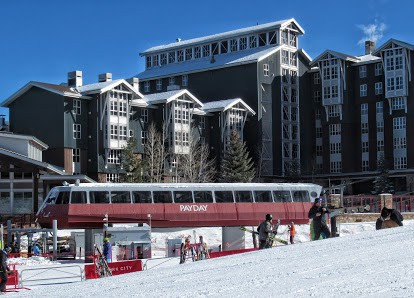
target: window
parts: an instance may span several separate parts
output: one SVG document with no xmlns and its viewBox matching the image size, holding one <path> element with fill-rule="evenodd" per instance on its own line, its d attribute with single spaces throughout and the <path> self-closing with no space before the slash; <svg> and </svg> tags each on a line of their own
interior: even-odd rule
<svg viewBox="0 0 414 298">
<path fill-rule="evenodd" d="M 383 102 L 376 102 L 376 113 L 379 114 L 383 114 Z"/>
<path fill-rule="evenodd" d="M 156 82 L 156 90 L 158 91 L 162 90 L 162 79 L 157 79 Z"/>
<path fill-rule="evenodd" d="M 203 45 L 202 48 L 203 53 L 203 57 L 207 57 L 210 56 L 210 44 L 206 45 Z"/>
<path fill-rule="evenodd" d="M 119 174 L 108 173 L 107 175 L 106 173 L 106 182 L 108 182 L 119 183 L 120 181 Z"/>
<path fill-rule="evenodd" d="M 159 56 L 158 55 L 154 55 L 153 58 L 153 66 L 159 66 Z"/>
<path fill-rule="evenodd" d="M 369 171 L 369 161 L 367 160 L 362 160 L 362 171 Z"/>
<path fill-rule="evenodd" d="M 363 141 L 362 144 L 362 153 L 366 153 L 369 152 L 369 143 L 367 141 Z"/>
<path fill-rule="evenodd" d="M 76 139 L 80 139 L 81 137 L 81 124 L 73 124 L 73 138 Z"/>
<path fill-rule="evenodd" d="M 402 69 L 402 56 L 396 56 L 395 59 L 395 70 Z"/>
<path fill-rule="evenodd" d="M 141 131 L 141 141 L 142 145 L 143 145 L 147 144 L 148 136 L 148 132 L 146 131 Z"/>
<path fill-rule="evenodd" d="M 341 135 L 341 124 L 330 124 L 329 127 L 329 132 L 330 136 L 337 135 Z"/>
<path fill-rule="evenodd" d="M 235 197 L 235 201 L 238 202 L 245 202 L 249 203 L 253 202 L 253 196 L 251 191 L 235 191 L 234 193 Z"/>
<path fill-rule="evenodd" d="M 293 201 L 296 202 L 310 202 L 310 199 L 308 191 L 293 191 Z"/>
<path fill-rule="evenodd" d="M 130 191 L 111 191 L 111 203 L 116 204 L 120 204 L 131 203 Z"/>
<path fill-rule="evenodd" d="M 198 46 L 194 48 L 194 56 L 196 59 L 201 58 L 201 48 L 202 47 Z"/>
<path fill-rule="evenodd" d="M 200 123 L 200 129 L 205 129 L 205 120 L 206 120 L 204 116 L 200 116 L 200 120 L 199 125 Z"/>
<path fill-rule="evenodd" d="M 382 65 L 381 63 L 377 63 L 376 65 L 375 63 L 375 76 L 379 76 L 382 75 Z"/>
<path fill-rule="evenodd" d="M 81 115 L 81 100 L 77 99 L 74 99 L 73 104 L 73 113 L 76 115 Z"/>
<path fill-rule="evenodd" d="M 317 145 L 316 148 L 315 152 L 316 150 L 316 156 L 322 156 L 322 151 L 323 153 L 322 149 L 322 145 Z"/>
<path fill-rule="evenodd" d="M 132 194 L 133 198 L 133 202 L 136 203 L 152 203 L 152 199 L 151 192 L 149 191 L 133 191 Z"/>
<path fill-rule="evenodd" d="M 118 126 L 116 125 L 110 125 L 110 138 L 114 140 L 118 139 Z"/>
<path fill-rule="evenodd" d="M 331 143 L 330 146 L 330 154 L 340 154 L 341 152 L 341 143 Z"/>
<path fill-rule="evenodd" d="M 107 191 L 91 191 L 89 192 L 90 202 L 92 204 L 103 204 L 108 203 L 110 202 L 109 197 L 109 192 Z M 108 175 L 110 174 L 107 174 L 107 182 L 108 180 Z"/>
<path fill-rule="evenodd" d="M 375 85 L 375 95 L 383 94 L 382 83 L 383 82 L 376 82 Z"/>
<path fill-rule="evenodd" d="M 394 130 L 405 129 L 406 127 L 406 118 L 404 117 L 398 117 L 393 119 L 393 128 Z"/>
<path fill-rule="evenodd" d="M 394 82 L 395 82 L 394 77 L 390 77 L 392 78 L 387 78 L 387 83 L 386 87 L 387 91 L 393 91 L 395 89 Z"/>
<path fill-rule="evenodd" d="M 316 127 L 316 138 L 322 138 L 322 127 Z"/>
<path fill-rule="evenodd" d="M 361 134 L 367 134 L 369 132 L 368 123 L 369 122 L 362 122 L 361 125 Z"/>
<path fill-rule="evenodd" d="M 151 82 L 148 81 L 144 82 L 144 92 L 150 92 L 150 83 Z"/>
<path fill-rule="evenodd" d="M 314 73 L 314 77 L 313 80 L 314 84 L 320 84 L 320 74 L 321 73 L 318 72 Z"/>
<path fill-rule="evenodd" d="M 316 102 L 320 102 L 321 100 L 321 91 L 314 91 L 314 101 Z"/>
<path fill-rule="evenodd" d="M 363 97 L 367 96 L 367 84 L 364 84 L 360 85 L 360 96 Z"/>
<path fill-rule="evenodd" d="M 80 162 L 80 150 L 79 148 L 75 148 L 72 150 L 73 152 L 72 151 L 73 155 L 73 159 L 72 159 L 75 164 L 75 162 L 78 163 Z"/>
<path fill-rule="evenodd" d="M 297 66 L 297 54 L 293 52 L 289 52 L 289 64 L 292 66 Z"/>
<path fill-rule="evenodd" d="M 143 123 L 148 123 L 148 109 L 141 109 L 141 119 Z"/>
<path fill-rule="evenodd" d="M 187 75 L 182 75 L 182 86 L 188 86 L 188 75 L 186 74 Z"/>
<path fill-rule="evenodd" d="M 113 150 L 109 150 L 107 161 L 110 164 L 120 164 L 120 155 L 121 151 L 120 150 L 116 150 L 112 149 Z"/>
<path fill-rule="evenodd" d="M 58 195 L 56 199 L 55 204 L 69 204 L 69 198 L 70 192 L 68 191 L 59 191 Z M 15 194 L 16 196 L 16 193 Z"/>
<path fill-rule="evenodd" d="M 291 196 L 290 191 L 273 191 L 274 201 L 275 202 L 292 202 L 292 200 Z"/>
<path fill-rule="evenodd" d="M 330 172 L 333 173 L 340 173 L 342 170 L 342 162 L 340 161 L 333 161 L 335 162 L 330 162 Z"/>
<path fill-rule="evenodd" d="M 150 68 L 152 65 L 152 57 L 150 56 L 146 56 L 146 68 Z"/>
<path fill-rule="evenodd" d="M 359 67 L 359 76 L 360 78 L 364 78 L 367 77 L 367 66 L 365 65 L 363 65 Z"/>
<path fill-rule="evenodd" d="M 193 56 L 192 48 L 189 48 L 185 49 L 185 59 L 186 61 L 191 60 L 192 60 Z"/>
<path fill-rule="evenodd" d="M 383 152 L 384 150 L 384 140 L 377 140 L 377 151 L 379 152 Z"/>
<path fill-rule="evenodd" d="M 284 50 L 282 50 L 282 64 L 284 64 L 288 65 L 289 61 L 289 55 L 288 51 Z"/>
<path fill-rule="evenodd" d="M 376 122 L 377 128 L 377 133 L 383 133 L 384 131 L 384 122 L 382 121 L 378 121 Z"/>
<path fill-rule="evenodd" d="M 215 197 L 216 203 L 232 203 L 234 202 L 233 195 L 232 191 L 215 191 Z"/>
<path fill-rule="evenodd" d="M 257 46 L 257 38 L 254 34 L 253 36 L 250 36 L 249 39 L 250 40 L 249 47 L 252 48 L 256 48 Z"/>
<path fill-rule="evenodd" d="M 240 50 L 245 50 L 247 47 L 247 37 L 241 37 L 239 41 L 240 45 Z"/>
<path fill-rule="evenodd" d="M 124 125 L 120 125 L 119 128 L 119 139 L 122 140 L 126 140 L 127 138 L 127 131 L 128 131 L 126 126 Z"/>
<path fill-rule="evenodd" d="M 329 117 L 336 117 L 340 116 L 340 110 L 338 105 L 330 105 L 332 106 L 328 106 L 328 113 Z"/>
<path fill-rule="evenodd" d="M 174 202 L 177 203 L 193 203 L 192 192 L 190 191 L 174 191 L 173 194 L 174 198 Z"/>
<path fill-rule="evenodd" d="M 175 85 L 175 77 L 169 77 L 169 86 L 174 85 Z"/>
<path fill-rule="evenodd" d="M 402 90 L 403 88 L 403 77 L 401 76 L 399 76 L 395 78 L 395 90 Z"/>
<path fill-rule="evenodd" d="M 265 76 L 269 76 L 269 64 L 263 64 L 263 75 Z"/>
<path fill-rule="evenodd" d="M 161 55 L 160 53 L 160 63 L 161 67 L 162 65 L 166 65 L 167 63 L 167 55 L 166 53 L 162 53 Z"/>
<path fill-rule="evenodd" d="M 396 137 L 398 138 L 394 138 L 393 142 L 394 146 L 394 149 L 402 149 L 407 148 L 406 137 Z"/>
<path fill-rule="evenodd" d="M 184 59 L 184 51 L 182 50 L 178 50 L 177 53 L 177 62 L 182 62 Z"/>
<path fill-rule="evenodd" d="M 398 98 L 392 98 L 391 104 L 392 106 L 391 105 L 392 110 L 406 109 L 405 108 L 405 99 L 400 97 Z"/>
<path fill-rule="evenodd" d="M 111 100 L 110 103 L 110 115 L 118 115 L 118 103 L 116 98 L 115 100 Z"/>
<path fill-rule="evenodd" d="M 403 156 L 405 157 L 394 157 L 394 169 L 403 169 L 407 168 L 407 157 Z"/>
<path fill-rule="evenodd" d="M 213 198 L 212 193 L 211 191 L 194 191 L 194 199 L 195 203 L 211 203 L 213 202 Z"/>
<path fill-rule="evenodd" d="M 255 202 L 273 202 L 272 195 L 271 196 L 271 191 L 254 191 L 255 198 Z"/>
<path fill-rule="evenodd" d="M 170 191 L 154 191 L 153 193 L 154 203 L 172 203 L 172 195 Z"/>
<path fill-rule="evenodd" d="M 315 120 L 320 120 L 321 118 L 321 113 L 320 109 L 316 109 L 315 112 Z"/>
<path fill-rule="evenodd" d="M 86 204 L 87 202 L 87 193 L 84 191 L 72 191 L 71 194 L 71 204 Z"/>
<path fill-rule="evenodd" d="M 169 52 L 168 55 L 168 63 L 170 64 L 175 62 L 175 52 Z"/>
<path fill-rule="evenodd" d="M 362 105 L 361 103 L 361 116 L 364 115 L 368 115 L 368 105 L 367 103 L 363 103 Z"/>
</svg>

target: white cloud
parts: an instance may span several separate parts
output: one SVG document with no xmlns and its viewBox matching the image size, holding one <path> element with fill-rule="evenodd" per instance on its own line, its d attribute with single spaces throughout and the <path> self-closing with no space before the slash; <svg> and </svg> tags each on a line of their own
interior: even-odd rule
<svg viewBox="0 0 414 298">
<path fill-rule="evenodd" d="M 383 34 L 387 27 L 386 24 L 382 23 L 375 22 L 374 24 L 362 25 L 358 25 L 358 29 L 359 28 L 363 31 L 364 35 L 364 37 L 359 40 L 357 44 L 364 44 L 366 40 L 370 40 L 376 42 L 383 37 Z"/>
</svg>

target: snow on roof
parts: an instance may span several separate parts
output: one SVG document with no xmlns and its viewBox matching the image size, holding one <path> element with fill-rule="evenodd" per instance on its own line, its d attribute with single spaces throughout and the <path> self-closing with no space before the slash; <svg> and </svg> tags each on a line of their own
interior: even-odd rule
<svg viewBox="0 0 414 298">
<path fill-rule="evenodd" d="M 311 66 L 313 66 L 327 54 L 329 53 L 330 54 L 342 60 L 356 62 L 358 62 L 360 58 L 332 50 L 326 50 L 312 61 Z"/>
<path fill-rule="evenodd" d="M 203 110 L 207 112 L 222 111 L 224 111 L 230 108 L 238 103 L 241 103 L 248 111 L 254 115 L 256 115 L 255 114 L 254 110 L 249 107 L 242 99 L 238 98 L 233 98 L 235 99 L 230 99 L 215 101 L 205 103 L 203 107 Z"/>
<path fill-rule="evenodd" d="M 158 51 L 162 51 L 198 44 L 210 42 L 216 40 L 226 39 L 241 35 L 249 34 L 257 32 L 264 30 L 268 30 L 274 28 L 279 28 L 287 25 L 293 22 L 298 29 L 300 34 L 304 34 L 304 30 L 300 26 L 295 20 L 296 19 L 291 18 L 291 19 L 284 20 L 248 27 L 234 30 L 207 36 L 171 43 L 169 44 L 152 47 L 139 54 L 142 56 Z"/>
<path fill-rule="evenodd" d="M 192 94 L 186 89 L 182 89 L 180 90 L 173 90 L 164 92 L 149 94 L 144 96 L 144 100 L 149 104 L 153 104 L 165 102 L 169 102 L 185 94 L 200 106 L 203 106 L 203 103 L 199 100 Z"/>
<path fill-rule="evenodd" d="M 206 57 L 183 62 L 184 63 L 175 63 L 164 65 L 160 67 L 156 67 L 150 68 L 140 73 L 136 76 L 141 80 L 151 79 L 168 76 L 199 71 L 203 71 L 209 69 L 214 69 L 242 64 L 245 64 L 255 62 L 259 60 L 263 57 L 271 54 L 280 50 L 281 46 L 279 47 L 264 47 L 228 53 L 214 56 L 215 63 L 211 63 L 212 57 Z"/>
<path fill-rule="evenodd" d="M 354 64 L 364 64 L 374 62 L 380 61 L 381 59 L 380 57 L 372 55 L 373 54 L 367 54 L 369 55 L 358 56 L 359 61 Z"/>
</svg>

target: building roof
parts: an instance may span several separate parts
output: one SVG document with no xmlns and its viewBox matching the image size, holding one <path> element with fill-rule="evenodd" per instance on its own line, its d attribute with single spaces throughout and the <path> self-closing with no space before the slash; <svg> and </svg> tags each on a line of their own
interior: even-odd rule
<svg viewBox="0 0 414 298">
<path fill-rule="evenodd" d="M 76 89 L 63 85 L 58 85 L 40 82 L 32 81 L 28 83 L 4 101 L 2 102 L 1 106 L 6 107 L 8 107 L 11 103 L 29 90 L 33 87 L 37 87 L 51 92 L 59 95 L 78 98 L 81 98 L 82 96 Z"/>
<path fill-rule="evenodd" d="M 389 47 L 393 43 L 405 48 L 407 48 L 413 51 L 414 51 L 414 45 L 401 41 L 394 39 L 389 39 L 388 41 L 384 43 L 381 47 L 377 48 L 373 53 L 374 55 L 378 54 L 383 50 Z"/>
<path fill-rule="evenodd" d="M 330 54 L 342 60 L 354 62 L 358 62 L 359 60 L 359 58 L 354 56 L 331 50 L 326 50 L 312 61 L 311 66 L 313 66 L 318 62 L 324 58 L 327 54 Z"/>
<path fill-rule="evenodd" d="M 283 28 L 293 23 L 296 28 L 300 34 L 304 34 L 305 32 L 302 27 L 298 24 L 294 18 L 290 18 L 292 19 L 283 20 L 244 28 L 225 32 L 207 36 L 186 40 L 158 46 L 152 47 L 139 54 L 142 56 L 157 52 L 175 49 L 184 47 L 189 46 L 206 43 L 218 40 L 227 39 L 247 34 L 250 34 L 272 29 Z"/>
<path fill-rule="evenodd" d="M 49 148 L 48 145 L 36 138 L 37 137 L 27 135 L 15 134 L 11 132 L 0 132 L 0 138 L 4 138 L 17 139 L 25 140 L 33 142 L 39 145 L 42 149 L 43 150 L 45 150 Z"/>
<path fill-rule="evenodd" d="M 84 95 L 98 93 L 100 94 L 108 91 L 121 84 L 123 84 L 129 89 L 141 98 L 144 96 L 140 93 L 124 79 L 119 79 L 117 80 L 108 81 L 104 82 L 100 82 L 77 87 L 77 89 L 80 93 Z"/>
<path fill-rule="evenodd" d="M 164 65 L 160 67 L 156 67 L 150 68 L 136 75 L 140 80 L 154 79 L 168 76 L 177 75 L 208 70 L 216 69 L 244 64 L 247 64 L 259 61 L 265 57 L 280 50 L 283 46 L 276 47 L 272 46 L 272 47 L 266 46 L 268 47 L 263 47 L 228 53 L 220 55 L 196 59 L 182 63 L 175 63 Z M 214 62 L 212 62 L 213 57 L 214 57 Z"/>
<path fill-rule="evenodd" d="M 186 95 L 201 107 L 203 106 L 203 103 L 199 100 L 192 94 L 186 89 L 182 89 L 180 90 L 175 90 L 164 92 L 149 94 L 144 96 L 144 99 L 148 104 L 167 103 L 172 101 L 183 95 Z"/>
<path fill-rule="evenodd" d="M 247 105 L 242 99 L 238 98 L 233 98 L 235 99 L 228 99 L 216 101 L 213 101 L 205 103 L 202 109 L 207 112 L 225 111 L 231 108 L 237 104 L 239 103 L 248 111 L 253 115 L 255 115 L 255 114 L 254 110 Z"/>
</svg>

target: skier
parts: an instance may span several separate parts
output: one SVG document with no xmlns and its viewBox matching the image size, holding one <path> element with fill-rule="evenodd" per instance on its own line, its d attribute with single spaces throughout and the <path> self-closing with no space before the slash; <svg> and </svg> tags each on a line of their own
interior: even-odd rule
<svg viewBox="0 0 414 298">
<path fill-rule="evenodd" d="M 207 248 L 207 244 L 204 242 L 203 237 L 201 234 L 199 237 L 199 243 L 197 245 L 197 259 L 199 260 L 206 259 L 208 256 Z"/>
<path fill-rule="evenodd" d="M 272 214 L 266 214 L 265 221 L 264 221 L 260 224 L 258 228 L 259 236 L 259 249 L 261 249 L 270 248 L 273 242 L 271 238 L 273 235 Z"/>
<path fill-rule="evenodd" d="M 319 240 L 321 233 L 323 233 L 327 239 L 330 237 L 330 230 L 326 223 L 324 219 L 324 215 L 328 213 L 330 213 L 328 209 L 324 207 L 321 206 L 321 202 L 322 202 L 321 198 L 316 198 L 314 204 L 309 211 L 308 216 L 309 219 L 312 219 L 314 235 L 314 239 L 311 240 Z"/>
<path fill-rule="evenodd" d="M 111 244 L 109 242 L 109 238 L 106 237 L 102 240 L 104 241 L 103 248 L 103 254 L 105 259 L 109 264 L 111 261 Z"/>
<path fill-rule="evenodd" d="M 7 264 L 8 254 L 11 250 L 10 248 L 6 248 L 5 250 L 1 250 L 0 253 L 0 280 L 1 278 L 0 287 L 0 294 L 4 294 L 6 291 L 6 286 L 8 279 L 8 278 L 7 274 L 10 273 L 10 269 Z"/>
<path fill-rule="evenodd" d="M 296 229 L 295 228 L 293 220 L 288 226 L 290 237 L 290 243 L 293 244 L 294 244 L 294 240 L 293 242 L 296 233 Z"/>
</svg>

